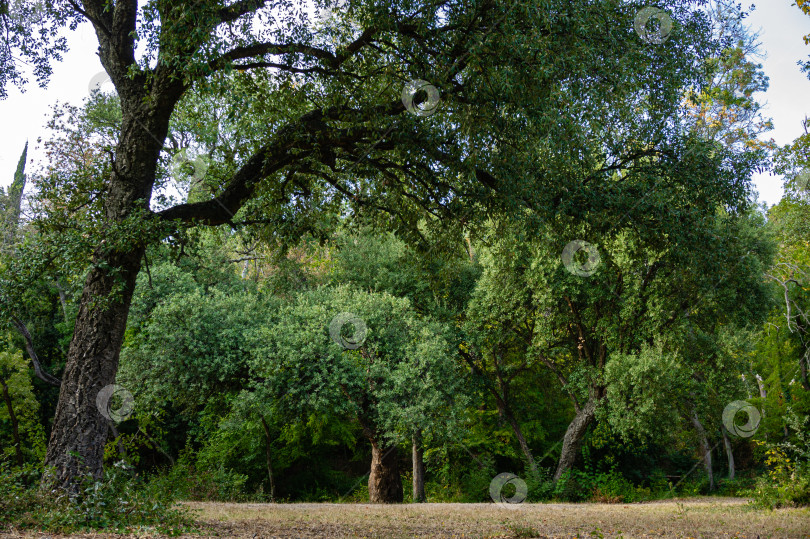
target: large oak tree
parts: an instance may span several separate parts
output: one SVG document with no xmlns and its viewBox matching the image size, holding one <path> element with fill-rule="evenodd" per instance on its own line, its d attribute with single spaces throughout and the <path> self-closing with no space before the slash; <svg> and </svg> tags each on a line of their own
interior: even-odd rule
<svg viewBox="0 0 810 539">
<path fill-rule="evenodd" d="M 42 84 L 68 44 L 61 36 L 81 23 L 90 23 L 98 40 L 98 56 L 115 89 L 121 118 L 112 144 L 76 189 L 91 189 L 82 206 L 96 208 L 82 246 L 92 245 L 46 458 L 59 484 L 68 485 L 86 468 L 100 478 L 107 422 L 95 407 L 98 391 L 114 381 L 133 288 L 148 244 L 188 226 L 257 223 L 279 229 L 324 205 L 339 203 L 351 211 L 368 210 L 390 214 L 393 229 L 410 234 L 427 215 L 434 224 L 467 223 L 489 211 L 528 206 L 542 220 L 563 213 L 578 219 L 587 211 L 625 212 L 636 200 L 633 191 L 605 200 L 599 186 L 634 160 L 656 158 L 676 177 L 670 165 L 679 159 L 677 109 L 684 87 L 700 82 L 700 59 L 711 53 L 711 39 L 704 20 L 691 0 L 661 2 L 676 23 L 667 41 L 644 40 L 634 29 L 634 18 L 645 3 L 614 0 L 554 0 L 536 3 L 507 0 L 349 1 L 343 6 L 317 1 L 316 14 L 334 6 L 332 19 L 318 20 L 304 2 L 265 0 L 147 0 L 57 0 L 53 2 L 2 3 L 3 42 L 0 48 L 0 86 L 26 83 L 19 57 L 34 66 L 34 74 Z M 211 166 L 216 183 L 205 199 L 171 206 L 158 203 L 171 154 L 168 136 L 177 109 L 194 92 L 255 115 L 248 129 L 227 134 L 240 145 Z M 58 200 L 43 205 L 44 211 L 72 212 L 73 207 Z M 409 91 L 414 80 L 428 81 L 437 91 Z M 61 174 L 70 186 L 70 173 L 51 169 L 50 174 Z M 14 286 L 3 303 L 11 310 Z"/>
</svg>

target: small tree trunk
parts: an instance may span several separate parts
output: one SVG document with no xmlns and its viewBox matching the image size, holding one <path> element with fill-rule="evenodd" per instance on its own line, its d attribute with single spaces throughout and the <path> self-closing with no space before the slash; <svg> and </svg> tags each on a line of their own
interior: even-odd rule
<svg viewBox="0 0 810 539">
<path fill-rule="evenodd" d="M 593 420 L 595 415 L 597 401 L 595 397 L 591 397 L 585 405 L 578 410 L 568 427 L 565 434 L 559 462 L 553 478 L 555 482 L 559 480 L 566 471 L 572 468 L 578 455 L 581 444 L 588 427 Z"/>
<path fill-rule="evenodd" d="M 465 237 L 465 239 L 466 243 L 470 262 L 474 262 L 475 258 L 475 253 L 473 248 L 469 234 Z"/>
<path fill-rule="evenodd" d="M 368 487 L 370 503 L 402 503 L 404 498 L 403 487 L 398 467 L 396 446 L 388 446 L 379 444 L 376 440 L 371 440 L 372 448 L 372 456 Z"/>
<path fill-rule="evenodd" d="M 275 487 L 274 478 L 271 460 L 271 437 L 269 427 L 263 415 L 261 421 L 263 426 L 265 437 L 265 442 L 266 464 L 270 485 L 270 496 L 271 502 L 275 502 Z"/>
<path fill-rule="evenodd" d="M 413 435 L 412 444 L 413 486 L 413 503 L 421 503 L 426 501 L 425 488 L 423 451 L 421 434 L 421 430 L 416 430 Z"/>
<path fill-rule="evenodd" d="M 767 398 L 767 392 L 762 379 L 760 375 L 759 374 L 755 374 L 755 378 L 759 390 L 760 396 L 763 400 Z"/>
<path fill-rule="evenodd" d="M 710 484 L 709 488 L 712 492 L 715 489 L 713 477 L 711 451 L 706 434 L 705 430 L 698 417 L 696 406 L 693 405 L 691 421 L 698 435 L 698 437 L 700 452 L 703 458 L 704 468 L 709 479 Z"/>
<path fill-rule="evenodd" d="M 529 467 L 534 472 L 538 471 L 531 451 L 519 425 L 513 413 L 511 408 L 500 395 L 496 394 L 496 399 L 500 415 L 505 419 L 512 429 L 517 439 Z"/>
<path fill-rule="evenodd" d="M 728 436 L 727 430 L 724 425 L 721 426 L 721 430 L 723 438 L 724 446 L 727 457 L 728 465 L 728 479 L 732 481 L 735 477 L 735 465 L 734 458 L 731 445 L 730 440 Z"/>
<path fill-rule="evenodd" d="M 799 361 L 800 365 L 800 373 L 801 385 L 805 390 L 810 391 L 810 379 L 808 379 L 808 368 L 810 365 L 810 349 L 807 349 Z"/>
<path fill-rule="evenodd" d="M 3 396 L 9 415 L 12 427 L 12 432 L 16 456 L 18 466 L 22 467 L 24 463 L 23 455 L 21 449 L 21 441 L 19 433 L 18 422 L 17 418 L 13 409 L 12 403 L 6 382 L 4 380 L 0 380 L 0 385 L 2 385 Z"/>
<path fill-rule="evenodd" d="M 65 291 L 58 279 L 55 284 L 59 294 L 60 303 L 62 308 L 63 316 L 65 323 L 68 323 L 69 321 L 67 310 L 67 299 Z"/>
</svg>

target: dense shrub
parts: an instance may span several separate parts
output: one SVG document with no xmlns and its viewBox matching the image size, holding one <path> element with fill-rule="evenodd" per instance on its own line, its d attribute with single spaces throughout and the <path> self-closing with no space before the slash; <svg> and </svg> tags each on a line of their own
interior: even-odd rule
<svg viewBox="0 0 810 539">
<path fill-rule="evenodd" d="M 215 468 L 197 468 L 182 458 L 176 465 L 170 468 L 163 473 L 154 475 L 149 482 L 150 486 L 155 492 L 159 492 L 165 497 L 177 500 L 198 501 L 247 501 L 247 495 L 244 487 L 247 480 L 247 475 L 237 473 L 222 466 Z"/>
<path fill-rule="evenodd" d="M 553 487 L 552 495 L 557 500 L 573 502 L 588 501 L 607 503 L 626 503 L 640 501 L 666 495 L 665 491 L 654 492 L 650 487 L 636 486 L 629 480 L 616 471 L 593 473 L 575 469 L 567 471 Z"/>
<path fill-rule="evenodd" d="M 765 449 L 765 461 L 768 468 L 768 474 L 758 478 L 755 487 L 746 493 L 754 498 L 753 504 L 759 507 L 773 508 L 810 505 L 810 418 L 805 417 L 803 422 L 790 408 L 784 418 L 793 433 L 792 438 L 778 444 L 756 442 Z"/>
<path fill-rule="evenodd" d="M 766 461 L 769 467 L 768 474 L 757 479 L 756 486 L 746 493 L 754 498 L 753 504 L 757 506 L 772 509 L 781 507 L 802 506 L 810 506 L 810 463 L 806 461 L 798 461 L 790 459 L 787 452 L 779 446 L 771 446 L 766 453 Z"/>
<path fill-rule="evenodd" d="M 130 533 L 134 531 L 156 532 L 166 535 L 178 535 L 194 528 L 189 510 L 177 506 L 171 499 L 147 485 L 139 477 L 132 475 L 131 468 L 121 461 L 107 470 L 104 480 L 95 482 L 91 477 L 85 479 L 76 493 L 69 495 L 60 491 L 46 491 L 39 486 L 42 471 L 29 467 L 13 470 L 4 463 L 0 463 L 0 491 L 3 495 L 0 499 L 0 528 L 35 529 L 61 533 L 100 529 Z"/>
</svg>

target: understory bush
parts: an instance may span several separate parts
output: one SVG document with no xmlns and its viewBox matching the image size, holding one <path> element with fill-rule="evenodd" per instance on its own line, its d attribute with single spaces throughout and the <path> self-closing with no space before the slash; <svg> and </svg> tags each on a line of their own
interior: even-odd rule
<svg viewBox="0 0 810 539">
<path fill-rule="evenodd" d="M 165 472 L 153 475 L 148 483 L 152 489 L 171 499 L 189 501 L 248 501 L 249 497 L 245 490 L 245 484 L 248 478 L 245 474 L 241 474 L 221 466 L 217 468 L 198 468 L 183 458 Z"/>
<path fill-rule="evenodd" d="M 555 499 L 571 502 L 590 501 L 605 503 L 627 503 L 653 498 L 653 493 L 649 487 L 636 486 L 629 480 L 613 469 L 609 472 L 589 473 L 579 470 L 567 470 L 553 487 L 552 494 Z"/>
<path fill-rule="evenodd" d="M 173 536 L 193 530 L 193 522 L 189 510 L 179 506 L 170 498 L 151 488 L 138 477 L 132 474 L 131 468 L 120 461 L 108 469 L 102 481 L 96 481 L 89 477 L 84 479 L 75 493 L 69 494 L 56 490 L 48 491 L 39 486 L 43 472 L 31 466 L 13 470 L 5 463 L 0 463 L 0 491 L 3 495 L 0 499 L 0 529 L 33 529 L 62 533 L 102 529 L 129 533 L 136 532 L 153 532 Z"/>
<path fill-rule="evenodd" d="M 768 473 L 758 479 L 754 488 L 746 493 L 753 498 L 754 506 L 769 508 L 810 506 L 810 431 L 810 417 L 802 422 L 793 411 L 788 411 L 785 417 L 786 422 L 795 434 L 795 438 L 778 444 L 756 442 L 766 448 L 765 457 Z"/>
</svg>

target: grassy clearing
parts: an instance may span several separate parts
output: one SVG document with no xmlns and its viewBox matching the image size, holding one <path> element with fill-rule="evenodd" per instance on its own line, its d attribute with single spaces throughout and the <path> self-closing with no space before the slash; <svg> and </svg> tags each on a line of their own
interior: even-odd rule
<svg viewBox="0 0 810 539">
<path fill-rule="evenodd" d="M 695 498 L 638 504 L 525 504 L 504 509 L 493 504 L 414 504 L 395 506 L 356 504 L 285 504 L 187 503 L 197 512 L 203 537 L 280 538 L 350 537 L 367 538 L 446 537 L 493 538 L 566 537 L 669 537 L 810 538 L 810 509 L 755 510 L 743 500 L 730 498 Z M 41 532 L 0 536 L 1 537 L 46 537 Z M 123 537 L 119 535 L 86 534 L 70 537 Z M 156 537 L 144 532 L 130 537 Z"/>
</svg>

